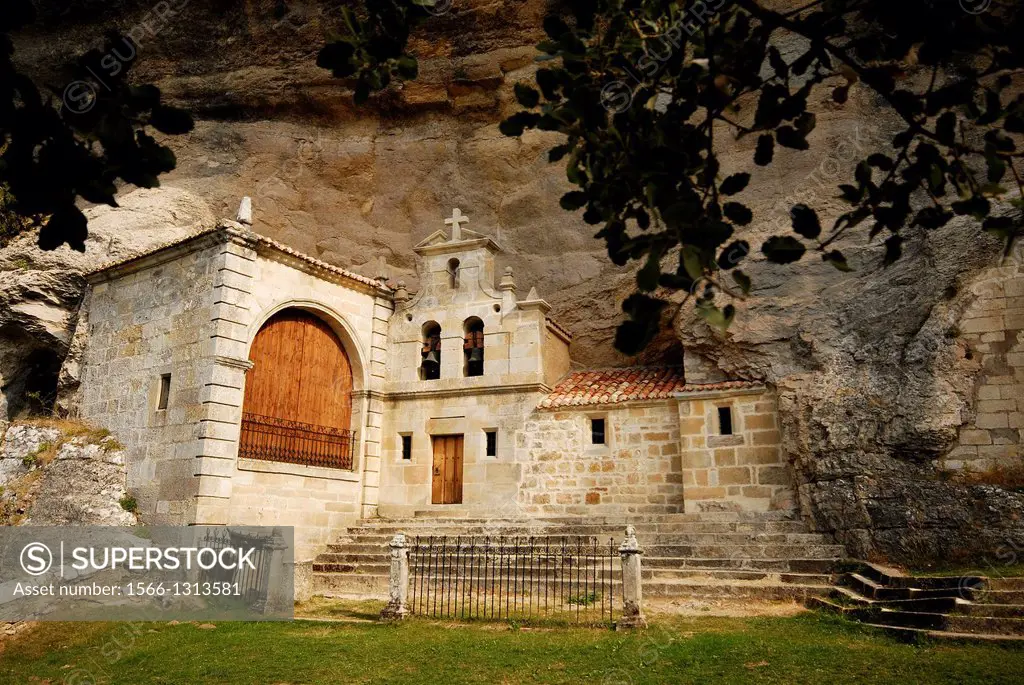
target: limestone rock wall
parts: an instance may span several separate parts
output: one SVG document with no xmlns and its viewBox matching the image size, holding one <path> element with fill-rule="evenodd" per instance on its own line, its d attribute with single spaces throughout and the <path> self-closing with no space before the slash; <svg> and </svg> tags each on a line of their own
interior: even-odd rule
<svg viewBox="0 0 1024 685">
<path fill-rule="evenodd" d="M 20 424 L 11 425 L 5 432 L 0 450 L 0 520 L 5 525 L 84 525 L 127 526 L 136 524 L 136 516 L 122 507 L 121 500 L 126 494 L 125 453 L 119 443 L 105 432 L 74 424 L 57 423 L 55 427 Z"/>
<path fill-rule="evenodd" d="M 313 64 L 316 50 L 339 19 L 327 1 L 288 2 L 286 17 L 275 17 L 273 0 L 172 1 L 175 14 L 153 21 L 151 4 L 140 0 L 41 0 L 42 24 L 17 37 L 18 59 L 35 74 L 63 76 L 72 57 L 97 44 L 106 29 L 115 26 L 140 36 L 139 78 L 156 82 L 175 103 L 194 109 L 201 120 L 192 135 L 172 140 L 180 165 L 168 183 L 203 197 L 218 216 L 233 216 L 240 195 L 254 196 L 257 229 L 320 258 L 376 274 L 382 264 L 415 287 L 412 246 L 434 229 L 447 209 L 457 204 L 473 218 L 469 227 L 494 235 L 512 252 L 505 261 L 553 303 L 553 316 L 575 333 L 573 355 L 585 365 L 621 364 L 610 344 L 632 274 L 610 266 L 591 229 L 556 206 L 566 186 L 562 170 L 543 161 L 550 140 L 538 134 L 510 140 L 497 133 L 497 121 L 513 109 L 512 83 L 530 76 L 532 50 L 547 3 L 542 0 L 467 0 L 433 21 L 416 40 L 423 61 L 420 81 L 359 111 L 352 107 L 333 81 Z M 678 363 L 680 341 L 687 349 L 687 368 L 711 380 L 724 373 L 772 381 L 779 389 L 781 435 L 797 476 L 802 510 L 823 530 L 835 531 L 854 555 L 909 561 L 993 554 L 1010 543 L 1021 548 L 1021 497 L 1003 489 L 944 482 L 935 464 L 965 460 L 949 450 L 965 444 L 993 390 L 974 390 L 982 352 L 969 346 L 1001 343 L 972 338 L 961 316 L 974 300 L 969 283 L 999 260 L 1000 246 L 967 221 L 931 233 L 909 234 L 901 263 L 883 270 L 879 251 L 859 237 L 841 246 L 856 271 L 844 275 L 811 258 L 786 268 L 767 265 L 753 255 L 748 270 L 757 288 L 725 339 L 683 311 L 674 335 L 658 341 L 649 358 Z M 757 170 L 742 200 L 753 209 L 757 222 L 740 236 L 756 246 L 769 234 L 788 231 L 787 208 L 800 200 L 820 209 L 825 224 L 843 210 L 834 186 L 851 178 L 854 162 L 885 142 L 895 123 L 857 86 L 842 108 L 832 103 L 826 86 L 812 103 L 818 122 L 808 153 L 779 149 L 774 166 Z M 79 288 L 63 276 L 33 267 L 0 284 L 0 368 L 8 414 L 21 411 L 28 369 L 53 364 L 40 350 L 66 350 Z M 749 166 L 754 140 L 746 137 L 722 158 L 724 174 Z M 124 226 L 102 235 L 94 219 L 90 252 L 137 234 Z M 5 277 L 17 271 L 18 250 L 0 252 Z"/>
<path fill-rule="evenodd" d="M 90 233 L 84 254 L 65 247 L 52 252 L 38 250 L 35 233 L 23 235 L 0 251 L 0 419 L 12 419 L 43 411 L 56 399 L 58 375 L 64 363 L 62 386 L 65 396 L 73 396 L 77 387 L 82 339 L 73 339 L 85 285 L 83 274 L 106 263 L 144 252 L 156 246 L 213 226 L 213 216 L 203 199 L 178 188 L 165 188 L 153 190 L 137 190 L 120 196 L 120 208 L 96 207 L 86 210 Z"/>
</svg>

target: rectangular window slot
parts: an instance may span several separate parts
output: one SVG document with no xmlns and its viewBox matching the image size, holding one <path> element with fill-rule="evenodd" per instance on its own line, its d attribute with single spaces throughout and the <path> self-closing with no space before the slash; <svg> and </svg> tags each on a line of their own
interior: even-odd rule
<svg viewBox="0 0 1024 685">
<path fill-rule="evenodd" d="M 591 443 L 595 445 L 602 445 L 606 444 L 605 425 L 605 419 L 601 418 L 591 419 Z"/>
<path fill-rule="evenodd" d="M 163 374 L 160 378 L 159 394 L 158 397 L 157 410 L 167 410 L 169 403 L 169 398 L 171 382 L 171 374 Z"/>
<path fill-rule="evenodd" d="M 412 456 L 412 435 L 401 435 L 402 447 L 402 460 L 411 460 Z"/>
<path fill-rule="evenodd" d="M 486 431 L 486 456 L 491 457 L 497 456 L 497 431 Z"/>
<path fill-rule="evenodd" d="M 719 433 L 721 435 L 732 435 L 733 433 L 732 416 L 731 407 L 725 406 L 727 407 L 718 407 Z"/>
</svg>

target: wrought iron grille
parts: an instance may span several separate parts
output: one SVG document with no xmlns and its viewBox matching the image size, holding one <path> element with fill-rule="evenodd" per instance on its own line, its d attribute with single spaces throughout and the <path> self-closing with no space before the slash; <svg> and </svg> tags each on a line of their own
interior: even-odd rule
<svg viewBox="0 0 1024 685">
<path fill-rule="evenodd" d="M 320 426 L 246 413 L 242 420 L 239 448 L 239 458 L 245 458 L 351 470 L 353 466 L 355 431 Z"/>
<path fill-rule="evenodd" d="M 614 620 L 616 609 L 614 599 L 620 585 L 620 573 L 616 572 L 619 559 L 617 548 L 611 538 L 606 545 L 593 537 L 462 537 L 431 536 L 416 537 L 410 550 L 409 608 L 413 614 L 446 619 L 524 620 L 549 618 L 591 624 L 611 624 Z"/>
<path fill-rule="evenodd" d="M 239 569 L 227 569 L 217 565 L 210 569 L 201 570 L 199 578 L 200 583 L 213 582 L 237 583 L 239 593 L 244 602 L 251 607 L 262 607 L 267 600 L 269 589 L 269 577 L 272 553 L 271 538 L 234 532 L 229 528 L 215 531 L 208 531 L 201 540 L 201 546 L 211 548 L 218 551 L 228 548 L 253 548 L 254 552 L 250 556 L 254 569 L 245 564 Z"/>
</svg>

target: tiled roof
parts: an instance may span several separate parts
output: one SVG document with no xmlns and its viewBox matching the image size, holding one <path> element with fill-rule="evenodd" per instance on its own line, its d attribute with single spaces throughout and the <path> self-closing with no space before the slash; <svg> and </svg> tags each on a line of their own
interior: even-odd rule
<svg viewBox="0 0 1024 685">
<path fill-rule="evenodd" d="M 539 407 L 544 408 L 613 404 L 639 400 L 668 399 L 681 392 L 700 392 L 759 387 L 761 383 L 754 381 L 735 380 L 701 384 L 685 384 L 683 367 L 634 367 L 626 368 L 572 372 L 561 380 L 547 397 L 541 401 Z"/>
<path fill-rule="evenodd" d="M 229 236 L 243 239 L 257 245 L 261 245 L 294 258 L 317 269 L 370 286 L 384 290 L 389 290 L 379 281 L 316 259 L 276 241 L 247 229 L 237 224 L 231 226 L 223 223 L 215 227 L 206 229 L 154 247 L 140 254 L 133 255 L 126 258 L 101 265 L 85 275 L 89 276 L 124 266 L 153 254 L 179 246 L 200 238 L 220 233 Z"/>
</svg>

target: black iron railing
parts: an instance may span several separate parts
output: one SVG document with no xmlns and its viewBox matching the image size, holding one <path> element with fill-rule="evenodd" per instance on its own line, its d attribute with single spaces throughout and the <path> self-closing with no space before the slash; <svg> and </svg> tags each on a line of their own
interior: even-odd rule
<svg viewBox="0 0 1024 685">
<path fill-rule="evenodd" d="M 353 431 L 314 425 L 246 413 L 242 420 L 239 448 L 239 458 L 245 458 L 352 470 L 356 437 Z"/>
<path fill-rule="evenodd" d="M 603 543 L 592 537 L 457 537 L 432 536 L 415 538 L 410 550 L 409 607 L 413 614 L 446 619 L 528 620 L 546 618 L 592 624 L 613 623 L 616 609 L 614 598 L 621 574 L 616 572 L 620 558 L 613 540 Z"/>
<path fill-rule="evenodd" d="M 252 564 L 243 564 L 238 568 L 224 568 L 219 565 L 201 571 L 199 577 L 200 583 L 226 582 L 236 584 L 238 596 L 249 606 L 262 608 L 267 600 L 269 591 L 269 578 L 273 551 L 271 538 L 262 536 L 237 532 L 226 528 L 207 531 L 201 540 L 200 547 L 207 547 L 219 551 L 227 548 L 238 549 L 254 549 L 248 558 Z"/>
</svg>

